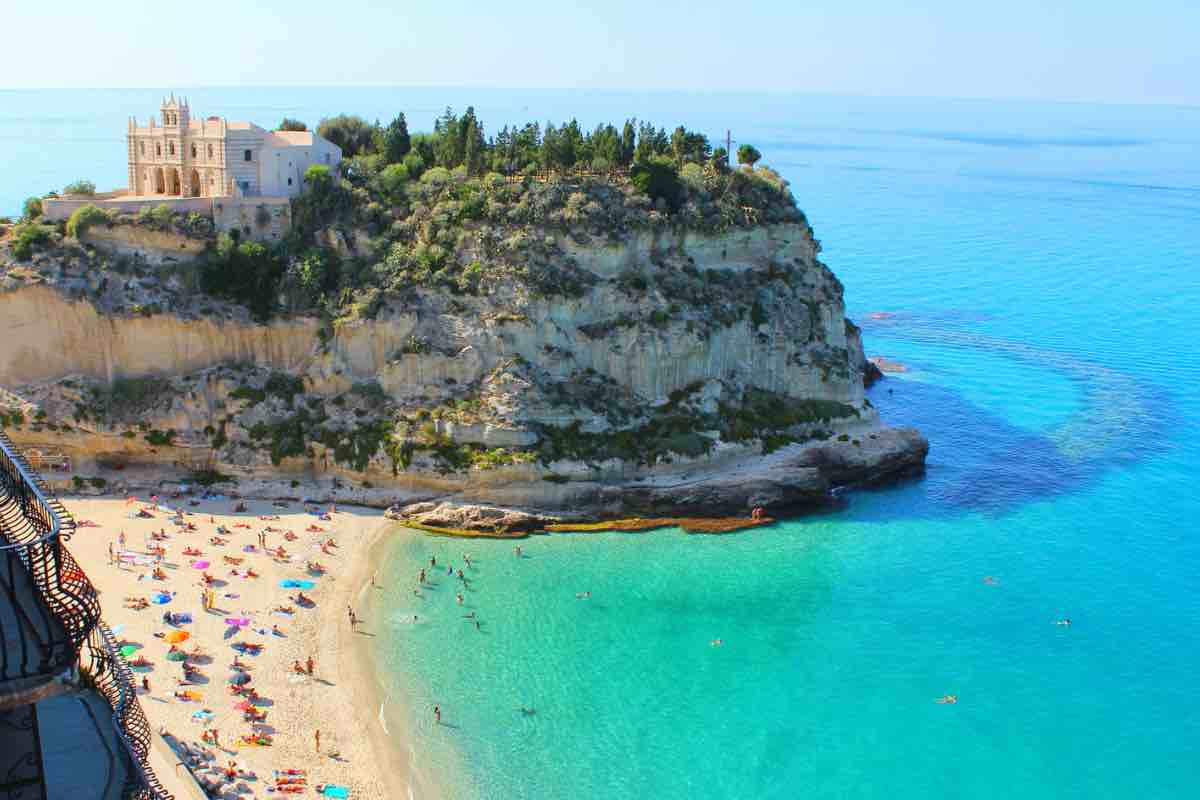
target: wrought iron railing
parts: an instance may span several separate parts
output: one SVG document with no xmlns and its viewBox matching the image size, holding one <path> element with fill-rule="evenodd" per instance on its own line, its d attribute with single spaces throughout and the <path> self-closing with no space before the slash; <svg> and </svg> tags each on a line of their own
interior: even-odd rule
<svg viewBox="0 0 1200 800">
<path fill-rule="evenodd" d="M 0 571 L 0 582 L 10 596 L 16 630 L 5 631 L 9 646 L 0 649 L 0 682 L 54 674 L 73 666 L 82 644 L 100 618 L 100 606 L 95 589 L 63 544 L 74 533 L 75 523 L 6 436 L 0 432 Z M 21 596 L 27 590 L 35 596 Z"/>
<path fill-rule="evenodd" d="M 122 795 L 133 800 L 173 800 L 163 788 L 148 763 L 152 733 L 138 701 L 130 671 L 118 652 L 111 632 L 100 622 L 100 606 L 95 588 L 64 545 L 75 530 L 75 521 L 49 490 L 4 433 L 0 431 L 0 571 L 0 591 L 9 591 L 18 630 L 6 633 L 7 646 L 0 646 L 0 682 L 58 674 L 77 665 L 113 709 L 112 721 L 116 735 L 130 757 L 132 768 Z M 35 596 L 17 596 L 22 590 Z"/>
<path fill-rule="evenodd" d="M 81 670 L 89 676 L 94 688 L 106 699 L 113 710 L 112 720 L 117 736 L 135 767 L 128 776 L 123 795 L 128 800 L 172 800 L 173 796 L 164 789 L 150 766 L 149 761 L 153 733 L 138 701 L 133 677 L 127 664 L 119 654 L 117 644 L 111 631 L 101 621 L 92 632 L 86 644 L 87 663 L 81 657 Z"/>
</svg>

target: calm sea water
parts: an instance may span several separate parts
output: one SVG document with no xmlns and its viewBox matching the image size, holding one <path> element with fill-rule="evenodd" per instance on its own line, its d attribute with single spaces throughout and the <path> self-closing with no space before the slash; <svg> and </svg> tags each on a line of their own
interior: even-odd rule
<svg viewBox="0 0 1200 800">
<path fill-rule="evenodd" d="M 395 707 L 413 727 L 417 772 L 461 798 L 564 797 L 611 798 L 1185 798 L 1200 795 L 1200 692 L 1194 687 L 1200 656 L 1200 493 L 1197 489 L 1200 405 L 1191 353 L 1200 328 L 1200 110 L 904 100 L 501 91 L 208 89 L 188 91 L 194 110 L 271 123 L 286 114 L 310 120 L 346 109 L 385 120 L 400 108 L 421 128 L 446 104 L 474 104 L 487 124 L 576 116 L 585 124 L 632 115 L 754 143 L 788 179 L 824 245 L 824 258 L 844 281 L 849 312 L 864 326 L 868 351 L 903 361 L 911 371 L 881 383 L 871 396 L 889 422 L 921 426 L 933 444 L 925 479 L 853 496 L 845 509 L 734 536 L 710 538 L 681 534 L 553 536 L 526 540 L 519 560 L 509 544 L 398 537 L 380 576 L 391 588 L 376 610 L 377 654 Z M 162 90 L 135 92 L 0 92 L 0 139 L 5 149 L 0 211 L 14 211 L 23 197 L 87 175 L 103 186 L 122 180 L 124 117 L 152 113 Z M 456 580 L 445 578 L 421 600 L 410 593 L 417 571 L 431 557 L 460 566 L 464 549 L 474 555 L 464 607 L 455 603 Z M 932 702 L 948 692 L 961 698 L 953 707 Z M 449 724 L 432 724 L 435 702 Z"/>
</svg>

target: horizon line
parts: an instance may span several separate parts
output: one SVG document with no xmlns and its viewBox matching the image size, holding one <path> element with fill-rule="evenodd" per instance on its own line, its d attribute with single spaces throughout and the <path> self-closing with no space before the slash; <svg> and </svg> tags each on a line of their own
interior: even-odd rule
<svg viewBox="0 0 1200 800">
<path fill-rule="evenodd" d="M 1015 96 L 981 96 L 862 93 L 792 89 L 763 89 L 752 91 L 733 89 L 705 89 L 686 87 L 591 87 L 559 86 L 526 87 L 485 85 L 322 84 L 251 84 L 218 83 L 203 85 L 176 85 L 173 91 L 224 89 L 364 89 L 547 92 L 644 93 L 655 94 L 670 93 L 752 97 L 757 96 L 813 97 L 960 102 L 1009 102 L 1054 105 L 1069 105 L 1200 110 L 1200 102 L 1166 101 L 1130 101 L 1019 97 Z M 138 86 L 58 86 L 0 87 L 0 92 L 90 91 L 161 91 L 170 84 Z"/>
</svg>

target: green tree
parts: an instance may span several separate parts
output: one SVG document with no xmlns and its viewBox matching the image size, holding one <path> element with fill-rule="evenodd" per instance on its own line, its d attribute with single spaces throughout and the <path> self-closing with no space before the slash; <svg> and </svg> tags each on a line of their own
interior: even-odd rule
<svg viewBox="0 0 1200 800">
<path fill-rule="evenodd" d="M 318 195 L 327 192 L 333 184 L 333 176 L 329 166 L 321 164 L 313 164 L 306 169 L 304 175 L 304 182 L 306 187 L 314 194 Z"/>
<path fill-rule="evenodd" d="M 414 150 L 406 155 L 403 161 L 403 165 L 405 168 L 409 179 L 419 179 L 426 167 L 426 163 L 421 154 Z"/>
<path fill-rule="evenodd" d="M 650 159 L 636 161 L 631 173 L 631 180 L 638 189 L 656 201 L 662 200 L 670 211 L 678 210 L 682 193 L 679 175 L 672 161 L 668 158 L 653 155 Z"/>
<path fill-rule="evenodd" d="M 411 139 L 409 134 L 405 116 L 402 111 L 387 127 L 384 131 L 382 152 L 388 164 L 399 164 L 411 150 Z"/>
<path fill-rule="evenodd" d="M 728 168 L 728 153 L 724 147 L 717 147 L 713 152 L 711 162 L 718 172 L 725 172 Z"/>
<path fill-rule="evenodd" d="M 393 163 L 383 169 L 376 178 L 375 183 L 380 193 L 388 200 L 394 202 L 402 197 L 403 189 L 409 178 L 409 171 L 403 163 Z"/>
<path fill-rule="evenodd" d="M 281 131 L 307 131 L 307 127 L 304 122 L 291 118 L 284 117 L 277 129 Z"/>
<path fill-rule="evenodd" d="M 349 158 L 359 154 L 369 152 L 373 146 L 375 127 L 361 117 L 344 114 L 320 120 L 316 134 L 340 147 L 344 157 Z"/>
<path fill-rule="evenodd" d="M 435 121 L 434 140 L 434 147 L 436 159 L 436 165 L 451 169 L 462 163 L 463 155 L 463 141 L 458 117 L 450 106 L 446 108 L 442 116 Z"/>
<path fill-rule="evenodd" d="M 636 120 L 630 119 L 625 122 L 621 136 L 620 153 L 619 163 L 627 167 L 632 164 L 636 150 Z"/>
<path fill-rule="evenodd" d="M 468 107 L 459 125 L 459 135 L 462 141 L 462 163 L 466 168 L 469 174 L 476 174 L 482 171 L 485 164 L 486 150 L 486 145 L 481 124 L 477 120 L 473 107 Z"/>
<path fill-rule="evenodd" d="M 756 162 L 761 159 L 761 153 L 753 146 L 749 144 L 743 144 L 738 147 L 737 154 L 738 163 L 753 168 Z"/>
<path fill-rule="evenodd" d="M 42 215 L 42 202 L 41 198 L 35 197 L 29 197 L 24 201 L 22 213 L 22 220 L 27 221 L 32 221 Z"/>
<path fill-rule="evenodd" d="M 94 195 L 96 191 L 95 183 L 87 180 L 78 180 L 65 186 L 63 192 L 66 195 Z"/>
</svg>

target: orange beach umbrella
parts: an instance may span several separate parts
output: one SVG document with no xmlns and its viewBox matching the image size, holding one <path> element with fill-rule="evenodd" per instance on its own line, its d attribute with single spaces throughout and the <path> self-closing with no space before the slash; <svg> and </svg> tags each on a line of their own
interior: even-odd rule
<svg viewBox="0 0 1200 800">
<path fill-rule="evenodd" d="M 164 637 L 164 641 L 173 644 L 183 642 L 190 638 L 190 634 L 185 631 L 171 631 Z"/>
</svg>

